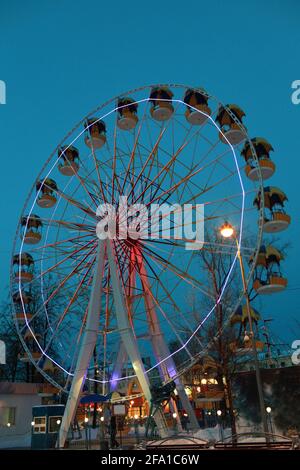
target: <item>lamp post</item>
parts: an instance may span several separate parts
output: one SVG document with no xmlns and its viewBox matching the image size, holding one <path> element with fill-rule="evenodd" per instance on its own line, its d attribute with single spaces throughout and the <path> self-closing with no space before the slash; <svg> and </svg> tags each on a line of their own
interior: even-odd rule
<svg viewBox="0 0 300 470">
<path fill-rule="evenodd" d="M 222 422 L 221 415 L 222 417 L 222 412 L 219 408 L 216 412 L 217 416 L 217 418 L 219 429 L 220 440 L 223 442 L 224 438 L 223 431 Z"/>
<path fill-rule="evenodd" d="M 239 243 L 234 230 L 233 226 L 226 221 L 223 226 L 219 229 L 221 234 L 224 238 L 229 238 L 233 237 L 236 243 L 237 249 L 237 255 L 239 262 L 240 268 L 243 287 L 243 291 L 246 302 L 246 307 L 248 319 L 249 327 L 249 337 L 251 341 L 252 346 L 252 350 L 255 368 L 256 376 L 257 389 L 258 393 L 261 417 L 266 440 L 267 444 L 269 442 L 269 438 L 268 433 L 269 433 L 268 426 L 266 411 L 264 400 L 262 384 L 255 339 L 254 336 L 252 319 L 251 314 L 251 310 L 249 297 L 246 284 L 244 265 Z"/>
<path fill-rule="evenodd" d="M 267 413 L 269 418 L 270 432 L 271 432 L 273 436 L 274 434 L 272 419 L 271 412 L 272 412 L 272 408 L 269 406 L 266 407 L 266 411 Z M 273 437 L 273 442 L 274 440 L 274 435 Z"/>
<path fill-rule="evenodd" d="M 175 411 L 172 415 L 173 419 L 173 429 L 175 435 L 177 432 L 177 414 Z"/>
</svg>

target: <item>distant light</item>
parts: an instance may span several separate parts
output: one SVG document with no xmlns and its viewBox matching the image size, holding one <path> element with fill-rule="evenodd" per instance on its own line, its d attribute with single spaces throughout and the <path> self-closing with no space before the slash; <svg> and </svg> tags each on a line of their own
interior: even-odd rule
<svg viewBox="0 0 300 470">
<path fill-rule="evenodd" d="M 201 387 L 198 386 L 197 388 L 197 392 L 201 392 Z"/>
<path fill-rule="evenodd" d="M 177 417 L 177 413 L 175 412 L 174 411 L 173 415 L 172 415 L 175 420 Z"/>
<path fill-rule="evenodd" d="M 134 417 L 137 421 L 138 418 L 138 415 L 134 415 Z"/>
<path fill-rule="evenodd" d="M 184 417 L 188 417 L 187 413 L 184 413 L 183 415 Z"/>
<path fill-rule="evenodd" d="M 217 410 L 217 415 L 220 416 L 222 415 L 222 411 L 221 410 Z"/>
<path fill-rule="evenodd" d="M 88 423 L 89 422 L 89 418 L 87 417 L 85 417 L 84 420 L 85 423 Z"/>
<path fill-rule="evenodd" d="M 102 422 L 104 422 L 104 417 L 102 415 L 100 418 L 101 423 Z"/>
<path fill-rule="evenodd" d="M 266 407 L 266 409 L 267 413 L 271 413 L 272 410 L 270 406 Z"/>
<path fill-rule="evenodd" d="M 60 425 L 61 424 L 61 420 L 59 419 L 56 421 L 57 425 Z"/>
<path fill-rule="evenodd" d="M 32 420 L 31 425 L 34 426 L 35 424 L 34 420 L 33 422 Z"/>
<path fill-rule="evenodd" d="M 234 229 L 232 225 L 227 222 L 225 222 L 220 228 L 220 232 L 223 237 L 226 238 L 230 238 L 233 234 L 234 233 Z"/>
<path fill-rule="evenodd" d="M 208 415 L 211 415 L 211 412 L 209 410 Z"/>
<path fill-rule="evenodd" d="M 187 396 L 191 396 L 192 394 L 191 388 L 189 387 L 185 387 L 185 392 Z"/>
<path fill-rule="evenodd" d="M 174 391 L 174 393 L 177 397 L 178 393 L 177 389 L 176 388 Z"/>
<path fill-rule="evenodd" d="M 206 383 L 207 385 L 207 381 L 204 377 L 202 380 L 201 378 L 201 384 L 205 385 Z"/>
<path fill-rule="evenodd" d="M 8 427 L 12 426 L 11 425 L 8 421 L 7 426 Z"/>
<path fill-rule="evenodd" d="M 131 400 L 130 404 L 133 405 L 134 404 L 134 400 Z"/>
</svg>

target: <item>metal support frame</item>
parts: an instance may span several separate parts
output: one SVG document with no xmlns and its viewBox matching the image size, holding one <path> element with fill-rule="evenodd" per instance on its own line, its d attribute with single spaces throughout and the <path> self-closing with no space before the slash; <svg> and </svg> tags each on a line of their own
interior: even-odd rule
<svg viewBox="0 0 300 470">
<path fill-rule="evenodd" d="M 101 306 L 102 286 L 102 279 L 104 267 L 105 246 L 103 241 L 99 241 L 98 244 L 96 257 L 95 270 L 93 277 L 91 296 L 88 308 L 86 322 L 83 334 L 73 378 L 59 433 L 58 440 L 58 448 L 64 447 L 70 426 L 75 417 L 81 392 L 85 381 L 87 372 L 96 343 L 99 330 L 99 322 Z"/>
<path fill-rule="evenodd" d="M 138 348 L 137 342 L 131 327 L 128 316 L 128 311 L 127 306 L 124 300 L 124 294 L 121 287 L 119 274 L 117 270 L 115 255 L 115 251 L 113 241 L 107 240 L 107 253 L 110 270 L 115 309 L 118 326 L 121 336 L 122 341 L 144 394 L 145 398 L 151 403 L 151 392 L 148 378 L 145 372 L 144 366 Z M 168 429 L 162 412 L 158 411 L 154 416 L 155 421 L 160 435 L 163 438 L 168 436 Z"/>
<path fill-rule="evenodd" d="M 242 256 L 237 238 L 235 236 L 235 240 L 237 245 L 237 254 L 239 261 L 242 280 L 244 296 L 246 301 L 247 314 L 248 318 L 249 326 L 249 335 L 251 340 L 252 346 L 252 352 L 254 361 L 256 376 L 257 389 L 258 393 L 260 410 L 264 433 L 265 433 L 266 442 L 269 443 L 269 432 L 266 411 L 264 399 L 263 389 L 260 370 L 256 345 L 253 329 L 253 324 L 251 314 L 251 309 L 249 297 L 246 283 L 244 265 Z"/>
<path fill-rule="evenodd" d="M 151 292 L 151 288 L 147 274 L 142 254 L 139 248 L 135 247 L 133 249 L 135 253 L 136 261 L 143 289 L 147 316 L 153 350 L 157 361 L 161 361 L 170 355 L 169 349 L 164 339 L 161 329 L 156 311 L 156 307 Z M 194 411 L 185 390 L 180 377 L 174 379 L 176 384 L 176 388 L 183 407 L 188 415 L 192 430 L 195 431 L 199 430 L 199 424 Z M 168 380 L 177 375 L 176 367 L 173 358 L 171 357 L 159 365 L 163 380 Z M 181 423 L 179 419 L 176 403 L 173 401 L 172 403 L 178 419 L 179 429 L 181 431 Z"/>
</svg>

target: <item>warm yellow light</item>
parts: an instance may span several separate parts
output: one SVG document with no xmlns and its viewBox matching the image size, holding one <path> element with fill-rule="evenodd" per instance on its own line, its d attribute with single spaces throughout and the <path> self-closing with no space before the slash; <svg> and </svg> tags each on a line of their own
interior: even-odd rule
<svg viewBox="0 0 300 470">
<path fill-rule="evenodd" d="M 234 230 L 232 225 L 226 222 L 221 226 L 220 231 L 221 235 L 225 238 L 229 238 L 234 234 Z"/>
<path fill-rule="evenodd" d="M 88 423 L 89 419 L 88 417 L 85 417 L 84 420 L 85 423 Z"/>
<path fill-rule="evenodd" d="M 134 417 L 137 421 L 138 418 L 138 415 L 134 415 Z"/>
<path fill-rule="evenodd" d="M 207 381 L 204 377 L 202 380 L 201 378 L 201 384 L 205 385 L 206 383 L 207 385 Z"/>
<path fill-rule="evenodd" d="M 132 406 L 134 404 L 134 400 L 131 400 L 130 404 L 131 403 Z"/>
<path fill-rule="evenodd" d="M 218 381 L 214 378 L 209 378 L 208 381 L 208 383 L 214 385 L 218 385 Z"/>
<path fill-rule="evenodd" d="M 178 418 L 177 417 L 177 413 L 174 412 L 172 416 L 173 416 L 174 419 Z"/>
<path fill-rule="evenodd" d="M 201 392 L 201 387 L 197 387 L 197 392 Z"/>
<path fill-rule="evenodd" d="M 190 388 L 191 387 L 185 387 L 185 392 L 187 396 L 191 396 L 192 392 Z"/>
</svg>

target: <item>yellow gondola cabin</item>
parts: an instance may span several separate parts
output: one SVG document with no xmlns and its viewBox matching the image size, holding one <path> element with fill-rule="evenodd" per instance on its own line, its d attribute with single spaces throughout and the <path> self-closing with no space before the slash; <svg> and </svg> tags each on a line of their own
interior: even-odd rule
<svg viewBox="0 0 300 470">
<path fill-rule="evenodd" d="M 245 114 L 243 110 L 238 106 L 234 104 L 230 104 L 228 105 L 220 107 L 217 114 L 216 121 L 220 126 L 220 130 L 219 137 L 222 142 L 226 144 L 237 145 L 241 143 L 246 137 L 246 129 L 242 122 L 242 119 Z"/>
<path fill-rule="evenodd" d="M 246 176 L 253 181 L 258 181 L 260 177 L 260 171 L 263 181 L 269 178 L 275 173 L 275 166 L 274 162 L 270 159 L 270 153 L 273 149 L 272 145 L 268 141 L 260 137 L 256 137 L 250 140 L 253 146 L 258 160 L 258 166 L 257 162 L 253 156 L 252 148 L 249 142 L 246 142 L 241 154 L 244 158 L 246 163 L 245 170 Z"/>
<path fill-rule="evenodd" d="M 120 98 L 117 105 L 118 107 L 118 116 L 117 123 L 118 127 L 122 130 L 130 130 L 134 129 L 138 121 L 137 110 L 138 107 L 134 100 L 130 98 Z"/>
<path fill-rule="evenodd" d="M 172 101 L 173 93 L 166 87 L 155 87 L 151 89 L 150 98 L 151 108 L 150 113 L 152 118 L 158 121 L 163 121 L 167 120 L 171 117 L 174 112 L 174 107 L 173 109 Z"/>
</svg>

